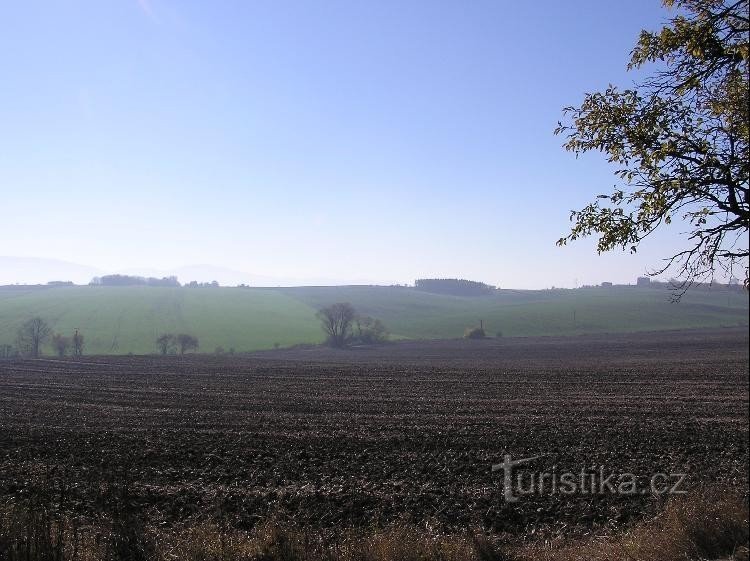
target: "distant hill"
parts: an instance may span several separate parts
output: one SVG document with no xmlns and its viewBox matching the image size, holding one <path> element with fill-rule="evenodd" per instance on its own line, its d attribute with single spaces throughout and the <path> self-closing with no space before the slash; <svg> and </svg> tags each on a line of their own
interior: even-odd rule
<svg viewBox="0 0 750 561">
<path fill-rule="evenodd" d="M 117 270 L 103 270 L 95 267 L 54 259 L 30 257 L 18 257 L 0 256 L 0 286 L 15 284 L 25 285 L 44 284 L 50 281 L 71 281 L 75 284 L 84 285 L 89 283 L 93 278 L 114 274 L 133 276 L 161 278 L 175 276 L 183 284 L 195 281 L 202 283 L 216 281 L 223 286 L 237 286 L 241 284 L 262 287 L 310 285 L 334 285 L 355 282 L 354 279 L 344 281 L 328 278 L 307 277 L 303 279 L 284 276 L 274 276 L 251 273 L 230 268 L 207 264 L 186 265 L 169 269 L 157 269 L 149 267 L 129 267 Z M 357 284 L 366 284 L 367 280 L 357 279 Z"/>
<path fill-rule="evenodd" d="M 77 284 L 87 284 L 92 277 L 103 274 L 102 270 L 92 267 L 60 260 L 41 258 L 0 256 L 0 285 L 15 284 L 44 284 L 50 281 L 71 281 Z"/>
<path fill-rule="evenodd" d="M 162 332 L 189 332 L 199 337 L 202 352 L 212 352 L 218 345 L 238 352 L 322 341 L 322 334 L 314 314 L 321 307 L 337 301 L 350 301 L 359 312 L 381 319 L 396 338 L 460 338 L 466 327 L 477 325 L 481 319 L 489 336 L 501 331 L 504 336 L 571 335 L 587 333 L 635 331 L 748 325 L 748 297 L 746 291 L 696 290 L 687 293 L 680 304 L 670 304 L 668 291 L 663 288 L 622 287 L 532 291 L 496 290 L 486 295 L 465 297 L 430 293 L 405 287 L 356 286 L 268 288 L 180 288 L 137 286 L 63 286 L 38 288 L 0 287 L 0 344 L 12 344 L 18 327 L 25 319 L 38 315 L 47 320 L 57 332 L 69 333 L 79 327 L 86 337 L 86 352 L 90 354 L 154 353 L 154 339 Z"/>
</svg>

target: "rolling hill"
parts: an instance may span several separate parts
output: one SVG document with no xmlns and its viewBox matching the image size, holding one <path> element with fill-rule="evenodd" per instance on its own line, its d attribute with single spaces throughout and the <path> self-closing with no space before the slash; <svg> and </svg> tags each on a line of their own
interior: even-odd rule
<svg viewBox="0 0 750 561">
<path fill-rule="evenodd" d="M 320 307 L 339 301 L 350 301 L 359 312 L 382 319 L 394 338 L 459 338 L 467 326 L 477 325 L 481 318 L 489 335 L 502 332 L 503 336 L 566 335 L 602 332 L 638 331 L 748 325 L 748 297 L 746 292 L 719 289 L 690 291 L 679 304 L 670 304 L 667 289 L 626 287 L 531 291 L 500 290 L 488 296 L 462 297 L 433 294 L 411 288 L 367 286 L 271 288 L 176 288 L 154 287 L 64 286 L 60 287 L 0 287 L 0 343 L 14 344 L 16 330 L 24 320 L 36 316 L 44 318 L 57 332 L 70 333 L 78 327 L 86 337 L 86 354 L 143 354 L 156 352 L 154 340 L 162 332 L 189 332 L 199 337 L 202 352 L 212 352 L 218 345 L 238 352 L 322 341 L 322 334 L 314 314 Z"/>
</svg>

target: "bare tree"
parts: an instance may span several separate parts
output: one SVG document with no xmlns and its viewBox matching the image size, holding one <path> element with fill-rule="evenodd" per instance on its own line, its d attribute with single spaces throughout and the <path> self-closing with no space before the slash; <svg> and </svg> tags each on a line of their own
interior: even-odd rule
<svg viewBox="0 0 750 561">
<path fill-rule="evenodd" d="M 73 356 L 82 356 L 83 354 L 84 342 L 84 338 L 77 328 L 72 338 Z"/>
<path fill-rule="evenodd" d="M 195 350 L 199 347 L 199 343 L 198 338 L 194 336 L 189 334 L 182 333 L 177 335 L 176 339 L 178 344 L 181 356 L 190 350 Z"/>
<path fill-rule="evenodd" d="M 356 315 L 355 308 L 349 303 L 335 303 L 322 309 L 316 314 L 327 337 L 327 341 L 330 346 L 337 347 L 344 347 L 347 343 L 351 335 L 352 324 Z"/>
<path fill-rule="evenodd" d="M 71 339 L 59 333 L 55 333 L 52 337 L 52 345 L 59 357 L 64 357 L 71 345 Z"/>
<path fill-rule="evenodd" d="M 19 329 L 17 334 L 18 348 L 22 354 L 36 358 L 40 356 L 40 348 L 49 338 L 51 333 L 51 329 L 47 323 L 39 317 L 35 317 L 25 322 Z"/>
<path fill-rule="evenodd" d="M 161 354 L 164 355 L 170 354 L 175 348 L 176 344 L 176 340 L 173 334 L 166 333 L 159 336 L 156 340 L 156 344 Z"/>
</svg>

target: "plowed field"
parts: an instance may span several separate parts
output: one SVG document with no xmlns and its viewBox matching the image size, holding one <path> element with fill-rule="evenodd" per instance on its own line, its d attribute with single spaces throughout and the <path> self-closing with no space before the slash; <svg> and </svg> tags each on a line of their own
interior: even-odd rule
<svg viewBox="0 0 750 561">
<path fill-rule="evenodd" d="M 133 357 L 93 357 L 0 362 L 0 499 L 21 499 L 52 485 L 71 509 L 83 515 L 107 508 L 106 487 L 126 485 L 130 504 L 149 520 L 165 522 L 219 518 L 239 527 L 249 527 L 272 515 L 323 528 L 381 525 L 399 521 L 428 522 L 451 529 L 477 525 L 500 532 L 528 532 L 531 527 L 558 529 L 620 525 L 654 510 L 662 499 L 647 492 L 525 496 L 513 504 L 503 500 L 503 475 L 490 469 L 507 453 L 516 458 L 541 456 L 518 471 L 551 471 L 632 473 L 646 486 L 652 473 L 685 473 L 684 489 L 719 483 L 747 492 L 748 440 L 748 330 L 722 330 L 481 341 L 404 342 L 371 349 L 274 351 L 245 356 Z"/>
</svg>

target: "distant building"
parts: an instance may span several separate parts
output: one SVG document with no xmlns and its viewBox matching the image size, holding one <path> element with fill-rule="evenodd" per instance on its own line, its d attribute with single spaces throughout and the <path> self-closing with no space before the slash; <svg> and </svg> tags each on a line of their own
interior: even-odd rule
<svg viewBox="0 0 750 561">
<path fill-rule="evenodd" d="M 601 287 L 606 288 L 610 288 L 613 286 L 612 282 L 606 282 L 606 281 L 601 283 Z"/>
<path fill-rule="evenodd" d="M 652 280 L 648 277 L 638 277 L 637 280 L 637 286 L 650 286 Z"/>
</svg>

